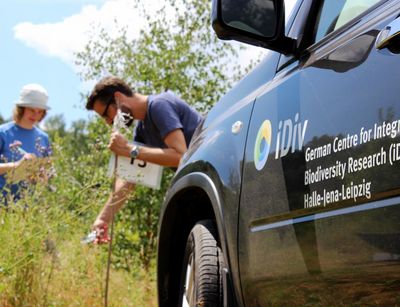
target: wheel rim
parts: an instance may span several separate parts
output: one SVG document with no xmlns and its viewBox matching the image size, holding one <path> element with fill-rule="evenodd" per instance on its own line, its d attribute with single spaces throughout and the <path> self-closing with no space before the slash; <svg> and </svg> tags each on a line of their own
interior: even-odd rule
<svg viewBox="0 0 400 307">
<path fill-rule="evenodd" d="M 182 302 L 182 307 L 187 307 L 194 306 L 194 301 L 193 303 L 195 287 L 194 286 L 194 281 L 195 273 L 193 259 L 193 254 L 190 254 L 188 261 L 188 264 L 186 270 L 186 276 L 185 280 L 183 297 Z"/>
</svg>

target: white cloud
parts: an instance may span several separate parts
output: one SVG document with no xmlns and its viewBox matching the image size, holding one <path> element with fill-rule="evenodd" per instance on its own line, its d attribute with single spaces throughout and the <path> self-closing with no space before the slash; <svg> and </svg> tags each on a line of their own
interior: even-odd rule
<svg viewBox="0 0 400 307">
<path fill-rule="evenodd" d="M 130 0 L 113 0 L 105 3 L 99 8 L 93 5 L 84 6 L 79 13 L 66 18 L 59 22 L 54 23 L 34 24 L 30 22 L 26 22 L 18 24 L 14 27 L 15 38 L 23 42 L 28 46 L 33 48 L 45 55 L 58 57 L 67 63 L 73 66 L 74 60 L 74 53 L 82 50 L 89 38 L 89 34 L 97 29 L 96 25 L 101 23 L 102 27 L 112 35 L 116 34 L 117 29 L 115 23 L 117 19 L 119 24 L 127 26 L 129 35 L 132 37 L 139 35 L 139 30 L 143 27 L 144 21 L 138 14 Z"/>
<path fill-rule="evenodd" d="M 91 33 L 97 29 L 96 25 L 100 23 L 102 27 L 112 35 L 116 35 L 117 30 L 115 20 L 118 20 L 119 25 L 127 26 L 129 38 L 138 37 L 140 29 L 143 29 L 146 22 L 140 15 L 139 10 L 134 7 L 133 1 L 127 0 L 110 0 L 103 3 L 99 8 L 94 5 L 89 5 L 83 6 L 80 12 L 55 23 L 32 24 L 31 22 L 18 23 L 14 28 L 15 37 L 30 47 L 47 56 L 52 56 L 60 58 L 75 69 L 74 60 L 74 53 L 81 51 L 87 42 Z M 250 47 L 241 54 L 240 62 L 246 65 L 250 60 L 263 52 L 258 47 Z M 149 11 L 154 12 L 162 7 L 163 0 L 153 0 L 151 1 L 146 1 L 146 7 Z M 286 12 L 290 11 L 293 5 L 296 0 L 286 0 Z M 167 12 L 167 14 L 173 14 L 173 12 Z"/>
</svg>

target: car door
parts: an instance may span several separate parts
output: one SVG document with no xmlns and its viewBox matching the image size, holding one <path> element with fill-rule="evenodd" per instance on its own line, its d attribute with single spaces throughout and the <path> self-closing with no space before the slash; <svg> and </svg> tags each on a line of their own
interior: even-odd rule
<svg viewBox="0 0 400 307">
<path fill-rule="evenodd" d="M 256 100 L 246 146 L 241 197 L 238 240 L 240 271 L 244 300 L 247 306 L 315 304 L 334 305 L 357 303 L 398 304 L 400 269 L 400 206 L 400 138 L 400 64 L 399 43 L 395 35 L 389 40 L 384 40 L 399 30 L 400 1 L 327 1 L 303 1 L 291 31 L 305 49 L 296 57 L 282 57 L 275 78 L 264 86 Z"/>
</svg>

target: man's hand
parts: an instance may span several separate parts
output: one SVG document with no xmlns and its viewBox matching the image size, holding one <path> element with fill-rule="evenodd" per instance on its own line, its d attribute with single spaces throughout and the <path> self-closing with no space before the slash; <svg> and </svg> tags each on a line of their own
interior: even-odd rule
<svg viewBox="0 0 400 307">
<path fill-rule="evenodd" d="M 124 136 L 118 132 L 113 132 L 111 135 L 110 141 L 108 147 L 111 151 L 112 151 L 117 155 L 129 157 L 130 155 L 131 146 L 128 143 L 128 142 Z"/>
<path fill-rule="evenodd" d="M 95 244 L 99 244 L 108 243 L 110 240 L 110 238 L 108 234 L 108 224 L 103 220 L 98 218 L 93 225 L 92 228 L 96 233 L 96 239 L 94 242 Z"/>
<path fill-rule="evenodd" d="M 92 230 L 96 231 L 97 237 L 95 243 L 107 243 L 110 239 L 108 236 L 108 226 L 112 221 L 114 215 L 118 212 L 130 193 L 134 187 L 134 185 L 117 177 L 115 185 L 115 191 L 110 194 L 109 198 L 103 208 L 100 212 L 92 226 Z"/>
</svg>

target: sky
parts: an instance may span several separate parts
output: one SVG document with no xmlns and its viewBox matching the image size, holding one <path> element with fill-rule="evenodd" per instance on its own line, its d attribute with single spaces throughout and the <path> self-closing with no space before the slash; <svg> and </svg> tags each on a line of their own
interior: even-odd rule
<svg viewBox="0 0 400 307">
<path fill-rule="evenodd" d="M 0 63 L 1 70 L 0 79 L 0 116 L 10 120 L 14 104 L 18 99 L 22 86 L 29 83 L 38 83 L 45 87 L 48 92 L 50 109 L 48 116 L 63 114 L 64 119 L 68 127 L 74 121 L 81 119 L 88 119 L 90 113 L 84 109 L 84 102 L 81 97 L 81 93 L 88 94 L 95 83 L 82 82 L 79 76 L 79 68 L 74 63 L 74 54 L 83 48 L 89 37 L 88 33 L 98 27 L 93 27 L 93 23 L 100 23 L 110 33 L 115 35 L 114 19 L 118 18 L 119 23 L 128 27 L 128 34 L 132 37 L 137 37 L 140 29 L 145 22 L 138 14 L 130 0 L 2 0 L 2 8 L 0 12 L 0 46 L 1 50 Z M 252 47 L 241 55 L 241 59 L 244 63 L 262 52 L 260 48 Z M 147 4 L 156 8 L 160 6 L 163 0 L 146 0 Z"/>
</svg>

